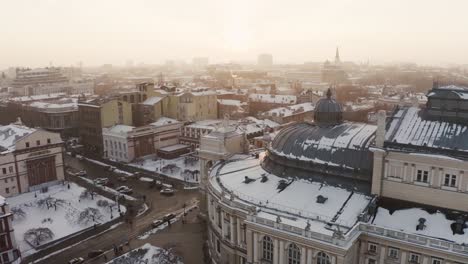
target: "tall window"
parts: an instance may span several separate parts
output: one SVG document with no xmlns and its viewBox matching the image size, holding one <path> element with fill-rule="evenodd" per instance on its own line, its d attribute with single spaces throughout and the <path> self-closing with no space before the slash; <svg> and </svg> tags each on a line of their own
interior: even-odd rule
<svg viewBox="0 0 468 264">
<path fill-rule="evenodd" d="M 300 264 L 301 253 L 299 248 L 298 248 L 296 244 L 293 243 L 289 245 L 288 250 L 288 264 Z"/>
<path fill-rule="evenodd" d="M 399 255 L 399 250 L 395 248 L 389 248 L 389 251 L 388 256 L 393 259 L 398 259 Z"/>
<path fill-rule="evenodd" d="M 455 187 L 456 187 L 457 179 L 456 175 L 450 174 L 445 174 L 444 182 L 444 186 Z"/>
<path fill-rule="evenodd" d="M 411 253 L 410 256 L 409 260 L 411 264 L 412 263 L 419 263 L 420 259 L 420 255 L 418 254 Z"/>
<path fill-rule="evenodd" d="M 330 258 L 327 254 L 323 252 L 319 252 L 317 255 L 317 264 L 331 264 L 331 262 Z"/>
<path fill-rule="evenodd" d="M 274 248 L 272 239 L 270 237 L 266 236 L 264 236 L 263 240 L 263 244 L 262 249 L 263 247 L 263 252 L 262 256 L 263 260 L 269 261 L 272 262 L 273 260 L 273 248 Z"/>
<path fill-rule="evenodd" d="M 421 182 L 428 183 L 428 178 L 429 172 L 424 170 L 417 170 L 417 174 L 416 181 Z"/>
</svg>

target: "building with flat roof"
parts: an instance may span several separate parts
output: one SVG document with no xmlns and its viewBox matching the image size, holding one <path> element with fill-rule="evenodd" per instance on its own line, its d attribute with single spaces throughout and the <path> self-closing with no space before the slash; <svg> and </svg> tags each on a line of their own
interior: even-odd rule
<svg viewBox="0 0 468 264">
<path fill-rule="evenodd" d="M 1 233 L 0 238 L 0 263 L 18 263 L 21 261 L 20 257 L 20 252 L 18 248 L 14 234 L 14 230 L 12 225 L 13 215 L 5 198 L 0 195 L 0 229 Z"/>
</svg>

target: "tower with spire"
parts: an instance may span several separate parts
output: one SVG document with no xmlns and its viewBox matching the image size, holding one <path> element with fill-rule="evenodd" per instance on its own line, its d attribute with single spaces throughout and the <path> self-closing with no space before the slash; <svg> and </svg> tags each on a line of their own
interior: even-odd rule
<svg viewBox="0 0 468 264">
<path fill-rule="evenodd" d="M 341 63 L 339 53 L 339 49 L 337 46 L 336 51 L 335 60 L 335 64 L 337 64 Z"/>
</svg>

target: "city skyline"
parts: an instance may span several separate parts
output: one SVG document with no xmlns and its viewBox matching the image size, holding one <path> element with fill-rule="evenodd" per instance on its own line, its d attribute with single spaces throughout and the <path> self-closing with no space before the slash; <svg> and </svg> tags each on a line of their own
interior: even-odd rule
<svg viewBox="0 0 468 264">
<path fill-rule="evenodd" d="M 3 40 L 0 44 L 0 67 L 16 66 L 45 67 L 51 62 L 55 65 L 67 66 L 82 61 L 85 65 L 96 66 L 108 63 L 118 65 L 124 64 L 126 60 L 132 60 L 136 63 L 159 64 L 167 60 L 182 60 L 189 62 L 194 56 L 209 57 L 212 64 L 233 61 L 255 61 L 259 53 L 273 54 L 275 63 L 302 63 L 306 61 L 322 62 L 333 57 L 336 46 L 340 47 L 343 61 L 368 62 L 375 64 L 398 62 L 413 62 L 424 65 L 467 64 L 468 58 L 465 48 L 468 44 L 462 13 L 468 8 L 467 1 L 451 0 L 450 4 L 440 1 L 412 1 L 408 3 L 401 0 L 384 3 L 376 3 L 370 0 L 317 2 L 295 0 L 286 5 L 278 1 L 240 1 L 232 2 L 204 0 L 196 3 L 177 1 L 167 3 L 148 1 L 101 1 L 97 3 L 86 1 L 22 1 L 6 2 L 0 12 Z"/>
</svg>

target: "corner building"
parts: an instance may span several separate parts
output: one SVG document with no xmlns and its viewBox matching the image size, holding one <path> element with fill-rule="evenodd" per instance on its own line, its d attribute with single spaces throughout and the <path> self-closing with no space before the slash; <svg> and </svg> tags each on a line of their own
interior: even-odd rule
<svg viewBox="0 0 468 264">
<path fill-rule="evenodd" d="M 385 145 L 380 144 L 387 125 L 384 117 L 377 126 L 342 121 L 342 107 L 329 93 L 317 103 L 314 115 L 315 123 L 296 123 L 280 131 L 266 151 L 254 153 L 247 153 L 240 149 L 226 153 L 226 148 L 221 152 L 219 147 L 225 137 L 212 133 L 203 137 L 200 148 L 203 202 L 202 206 L 208 225 L 208 243 L 212 263 L 330 264 L 361 264 L 390 263 L 453 264 L 468 263 L 468 231 L 466 227 L 466 217 L 461 208 L 456 212 L 415 200 L 400 200 L 377 193 L 375 186 L 381 184 L 374 176 L 376 170 L 384 170 L 384 162 L 375 162 L 378 149 L 384 152 Z"/>
</svg>

